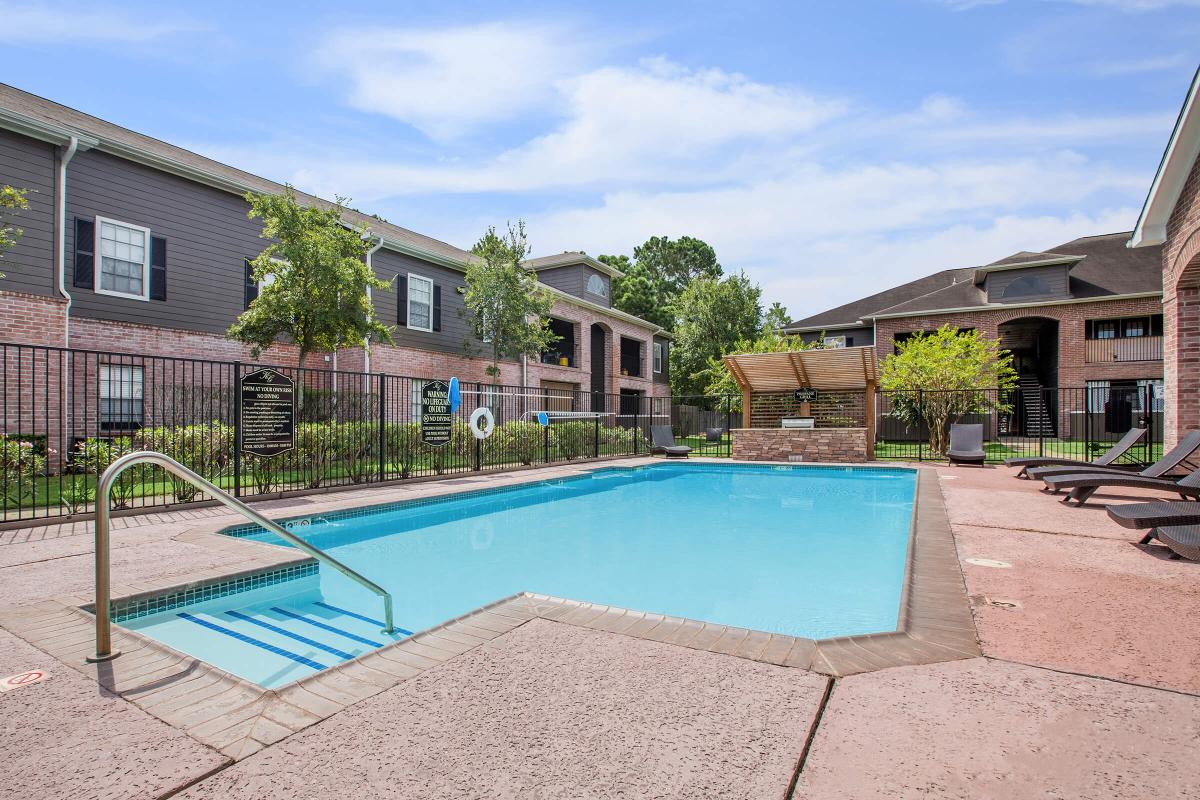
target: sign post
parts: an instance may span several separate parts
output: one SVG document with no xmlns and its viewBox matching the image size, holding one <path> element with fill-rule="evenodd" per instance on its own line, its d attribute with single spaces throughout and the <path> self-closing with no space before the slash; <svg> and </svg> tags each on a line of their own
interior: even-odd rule
<svg viewBox="0 0 1200 800">
<path fill-rule="evenodd" d="M 242 452 L 263 456 L 271 456 L 291 450 L 295 445 L 295 382 L 278 371 L 266 368 L 245 375 L 240 382 L 240 448 Z"/>
<path fill-rule="evenodd" d="M 449 386 L 445 381 L 430 381 L 423 386 L 421 392 L 421 414 L 420 418 L 421 434 L 421 441 L 428 446 L 440 447 L 449 443 L 451 438 L 452 416 Z"/>
<path fill-rule="evenodd" d="M 817 392 L 814 388 L 808 387 L 794 390 L 794 400 L 800 404 L 799 415 L 804 418 L 811 417 L 811 403 L 817 399 Z"/>
</svg>

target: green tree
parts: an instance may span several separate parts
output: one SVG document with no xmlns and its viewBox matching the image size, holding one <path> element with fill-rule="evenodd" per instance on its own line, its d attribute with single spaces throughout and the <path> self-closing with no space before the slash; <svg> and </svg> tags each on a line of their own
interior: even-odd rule
<svg viewBox="0 0 1200 800">
<path fill-rule="evenodd" d="M 8 219 L 16 212 L 27 210 L 29 206 L 26 198 L 27 190 L 15 188 L 4 184 L 0 189 L 0 258 L 4 257 L 2 252 L 12 247 L 23 233 L 22 229 L 8 223 Z M 0 272 L 0 279 L 5 276 Z"/>
<path fill-rule="evenodd" d="M 697 395 L 704 392 L 707 382 L 706 371 L 711 360 L 731 351 L 739 342 L 757 338 L 761 331 L 762 311 L 760 303 L 761 289 L 743 273 L 722 278 L 703 277 L 693 280 L 683 292 L 678 301 L 674 344 L 670 349 L 670 376 L 673 393 L 679 395 Z"/>
<path fill-rule="evenodd" d="M 661 281 L 663 290 L 669 299 L 677 298 L 694 280 L 702 278 L 719 279 L 724 273 L 713 248 L 701 240 L 688 236 L 683 236 L 674 241 L 666 237 L 652 237 L 641 245 L 634 248 L 634 260 L 645 267 Z"/>
<path fill-rule="evenodd" d="M 299 347 L 298 364 L 302 366 L 307 354 L 360 345 L 367 336 L 389 344 L 392 340 L 390 330 L 376 319 L 366 287 L 386 288 L 389 284 L 375 276 L 365 263 L 366 248 L 365 228 L 349 228 L 342 222 L 343 198 L 330 207 L 300 206 L 291 185 L 280 195 L 248 193 L 249 217 L 263 219 L 262 237 L 274 240 L 252 263 L 253 280 L 267 283 L 247 310 L 240 315 L 227 332 L 227 337 L 250 345 L 254 359 L 281 336 L 287 336 Z"/>
<path fill-rule="evenodd" d="M 675 240 L 665 237 L 652 237 L 634 249 L 634 257 L 600 255 L 598 259 L 618 268 L 627 274 L 613 282 L 613 307 L 655 323 L 666 330 L 673 330 L 677 319 L 677 305 L 680 295 L 692 281 L 701 278 L 719 279 L 724 273 L 713 248 L 701 240 L 686 235 Z"/>
<path fill-rule="evenodd" d="M 551 294 L 538 288 L 536 274 L 524 266 L 529 252 L 524 223 L 519 221 L 515 230 L 510 224 L 505 236 L 498 235 L 494 227 L 490 227 L 472 249 L 475 259 L 468 265 L 465 276 L 466 289 L 465 304 L 473 333 L 489 347 L 492 363 L 486 370 L 493 379 L 499 378 L 499 362 L 501 358 L 515 358 L 523 355 L 536 356 L 545 350 L 559 338 L 549 330 L 548 315 L 554 302 Z"/>
<path fill-rule="evenodd" d="M 743 339 L 736 342 L 732 348 L 722 355 L 752 353 L 794 352 L 823 348 L 821 341 L 804 342 L 799 335 L 785 335 L 780 333 L 777 327 L 765 327 L 760 335 L 752 339 Z M 705 394 L 712 396 L 737 395 L 734 410 L 740 410 L 741 406 L 740 399 L 741 391 L 721 357 L 711 357 L 703 374 L 706 381 Z"/>
<path fill-rule="evenodd" d="M 1002 348 L 998 340 L 985 337 L 978 331 L 961 331 L 947 324 L 928 334 L 918 333 L 896 345 L 896 353 L 884 359 L 880 374 L 880 389 L 893 393 L 893 413 L 908 425 L 917 426 L 923 422 L 928 428 L 930 449 L 939 455 L 946 451 L 950 426 L 966 415 L 994 410 L 1005 413 L 1012 409 L 1001 400 L 1005 392 L 986 391 L 1012 389 L 1016 384 L 1016 373 L 1012 366 L 1012 355 Z"/>
<path fill-rule="evenodd" d="M 674 322 L 672 305 L 664 297 L 662 284 L 646 265 L 636 262 L 631 262 L 627 256 L 611 256 L 601 255 L 598 259 L 621 270 L 624 276 L 613 280 L 612 301 L 614 307 L 666 329 L 673 329 Z"/>
<path fill-rule="evenodd" d="M 786 308 L 779 302 L 777 301 L 772 303 L 765 313 L 763 326 L 765 330 L 772 331 L 777 331 L 789 324 L 793 321 Z"/>
</svg>

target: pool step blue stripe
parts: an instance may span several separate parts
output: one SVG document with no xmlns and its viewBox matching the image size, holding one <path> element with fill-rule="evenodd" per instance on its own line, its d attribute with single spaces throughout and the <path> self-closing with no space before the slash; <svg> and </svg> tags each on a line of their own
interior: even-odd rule
<svg viewBox="0 0 1200 800">
<path fill-rule="evenodd" d="M 351 640 L 374 647 L 382 647 L 383 643 L 364 638 L 324 623 L 279 607 L 272 607 L 272 611 L 323 630 L 339 635 L 343 636 Z"/>
<path fill-rule="evenodd" d="M 316 601 L 313 605 L 335 612 L 339 614 L 363 621 L 377 626 L 381 628 L 385 627 L 386 623 L 348 610 L 343 609 L 321 601 Z M 411 631 L 396 627 L 396 631 L 409 636 L 413 635 Z"/>
<path fill-rule="evenodd" d="M 298 654 L 291 652 L 225 627 L 200 618 L 186 612 L 178 612 L 176 616 L 206 628 L 226 635 L 237 640 L 291 660 L 316 670 L 324 670 L 326 666 Z"/>
<path fill-rule="evenodd" d="M 234 618 L 263 628 L 277 634 L 300 642 L 316 648 L 346 660 L 354 658 L 354 654 L 346 652 L 261 620 L 239 612 L 230 610 L 224 613 Z"/>
</svg>

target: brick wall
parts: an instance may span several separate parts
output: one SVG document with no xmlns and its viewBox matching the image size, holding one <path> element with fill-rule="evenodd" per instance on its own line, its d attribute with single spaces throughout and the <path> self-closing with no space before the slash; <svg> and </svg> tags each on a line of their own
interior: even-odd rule
<svg viewBox="0 0 1200 800">
<path fill-rule="evenodd" d="M 876 345 L 878 357 L 882 360 L 894 352 L 893 334 L 919 330 L 932 331 L 947 323 L 962 328 L 974 328 L 990 338 L 999 338 L 999 328 L 1003 323 L 1025 318 L 1053 319 L 1059 322 L 1058 386 L 1084 386 L 1087 380 L 1111 380 L 1160 378 L 1163 374 L 1162 362 L 1155 361 L 1127 362 L 1085 362 L 1085 320 L 1112 318 L 1163 313 L 1162 300 L 1156 298 L 1094 302 L 1015 309 L 1002 309 L 877 320 Z"/>
<path fill-rule="evenodd" d="M 1173 444 L 1183 430 L 1200 429 L 1200 159 L 1193 166 L 1167 226 L 1167 237 L 1163 249 L 1164 279 L 1164 351 L 1166 355 L 1164 370 L 1167 398 L 1165 427 L 1167 445 Z"/>
<path fill-rule="evenodd" d="M 733 442 L 732 455 L 735 460 L 788 461 L 796 456 L 807 462 L 861 463 L 868 460 L 865 428 L 831 428 L 804 430 L 788 429 L 742 428 L 733 430 Z"/>
<path fill-rule="evenodd" d="M 810 410 L 818 428 L 833 427 L 865 427 L 865 392 L 840 392 L 820 391 L 815 401 L 810 404 Z M 780 393 L 756 394 L 751 397 L 751 425 L 756 428 L 779 428 L 781 419 L 801 416 L 800 403 L 796 402 L 792 392 Z"/>
</svg>

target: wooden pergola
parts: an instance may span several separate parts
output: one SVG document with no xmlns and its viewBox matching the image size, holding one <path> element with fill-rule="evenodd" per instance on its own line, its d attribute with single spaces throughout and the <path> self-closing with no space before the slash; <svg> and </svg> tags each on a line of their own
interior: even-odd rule
<svg viewBox="0 0 1200 800">
<path fill-rule="evenodd" d="M 872 346 L 863 346 L 786 352 L 734 354 L 725 356 L 723 360 L 743 393 L 743 428 L 751 427 L 751 395 L 788 392 L 804 388 L 832 391 L 864 391 L 867 440 L 873 448 L 875 437 L 875 398 L 878 379 L 876 352 Z"/>
</svg>

